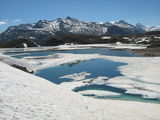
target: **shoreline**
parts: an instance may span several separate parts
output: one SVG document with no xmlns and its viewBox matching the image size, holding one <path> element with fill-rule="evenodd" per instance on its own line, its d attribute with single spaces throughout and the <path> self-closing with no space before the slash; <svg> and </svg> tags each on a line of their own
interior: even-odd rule
<svg viewBox="0 0 160 120">
<path fill-rule="evenodd" d="M 131 51 L 135 54 L 147 56 L 153 56 L 151 57 L 160 56 L 160 47 L 158 48 L 153 48 L 139 49 L 134 49 Z"/>
</svg>

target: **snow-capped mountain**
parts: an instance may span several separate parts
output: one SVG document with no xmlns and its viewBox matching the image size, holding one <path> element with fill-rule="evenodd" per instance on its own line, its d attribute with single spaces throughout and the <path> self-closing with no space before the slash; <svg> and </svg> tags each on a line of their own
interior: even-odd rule
<svg viewBox="0 0 160 120">
<path fill-rule="evenodd" d="M 148 28 L 140 23 L 137 23 L 135 27 L 136 27 L 136 29 L 142 33 L 146 33 L 144 32 L 148 31 Z"/>
<path fill-rule="evenodd" d="M 156 26 L 148 27 L 145 26 L 140 23 L 137 23 L 135 27 L 136 27 L 136 29 L 143 33 L 144 32 L 156 31 L 160 31 L 160 26 Z"/>
<path fill-rule="evenodd" d="M 49 21 L 45 20 L 41 20 L 36 23 L 30 24 L 22 24 L 17 26 L 13 26 L 9 27 L 6 31 L 0 34 L 0 42 L 7 41 L 17 38 L 24 38 L 32 40 L 38 43 L 41 43 L 46 40 L 53 37 L 66 34 L 78 34 L 97 35 L 117 34 L 136 34 L 143 33 L 147 31 L 148 31 L 146 27 L 140 24 L 138 24 L 135 26 L 128 23 L 123 20 L 121 20 L 117 22 L 111 23 L 107 22 L 101 23 L 103 22 L 88 22 L 79 20 L 74 18 L 68 17 L 64 18 L 59 18 L 55 20 Z M 153 30 L 158 29 L 156 28 L 150 28 Z"/>
<path fill-rule="evenodd" d="M 160 31 L 160 26 L 153 26 L 149 28 L 149 31 Z"/>
<path fill-rule="evenodd" d="M 123 20 L 121 20 L 117 22 L 113 22 L 113 25 L 115 25 L 123 28 L 134 29 L 134 26 L 128 23 Z"/>
</svg>

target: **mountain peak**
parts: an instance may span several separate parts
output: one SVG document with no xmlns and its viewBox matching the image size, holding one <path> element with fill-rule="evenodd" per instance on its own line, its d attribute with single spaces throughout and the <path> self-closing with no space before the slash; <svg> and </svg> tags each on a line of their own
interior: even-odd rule
<svg viewBox="0 0 160 120">
<path fill-rule="evenodd" d="M 137 23 L 136 26 L 145 26 L 143 24 L 139 23 Z"/>
<path fill-rule="evenodd" d="M 36 23 L 46 23 L 50 21 L 47 20 L 40 20 Z"/>
<path fill-rule="evenodd" d="M 67 15 L 66 19 L 72 19 L 72 17 L 68 16 Z"/>
<path fill-rule="evenodd" d="M 45 20 L 39 20 L 34 26 L 33 28 L 45 28 L 49 23 L 49 21 Z"/>
<path fill-rule="evenodd" d="M 64 19 L 73 20 L 77 20 L 77 19 L 73 17 L 68 16 Z"/>
<path fill-rule="evenodd" d="M 125 24 L 129 25 L 129 23 L 125 22 L 127 21 L 121 20 L 117 22 L 121 24 Z"/>
<path fill-rule="evenodd" d="M 135 28 L 143 33 L 147 31 L 148 31 L 147 27 L 140 23 L 137 23 L 135 27 Z"/>
<path fill-rule="evenodd" d="M 114 25 L 125 28 L 130 29 L 132 29 L 136 26 L 134 26 L 131 24 L 130 24 L 123 20 L 120 20 L 120 21 L 112 23 Z"/>
</svg>

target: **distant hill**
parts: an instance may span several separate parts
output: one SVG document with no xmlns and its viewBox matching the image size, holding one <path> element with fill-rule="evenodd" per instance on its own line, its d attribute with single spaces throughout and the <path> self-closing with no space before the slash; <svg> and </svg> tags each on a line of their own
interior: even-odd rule
<svg viewBox="0 0 160 120">
<path fill-rule="evenodd" d="M 159 35 L 160 37 L 160 31 L 149 31 L 151 32 L 146 32 L 145 35 Z"/>
<path fill-rule="evenodd" d="M 33 42 L 29 40 L 21 38 L 17 39 L 14 39 L 10 41 L 4 43 L 0 43 L 0 48 L 19 48 L 32 47 L 38 47 L 36 46 L 38 45 Z"/>
</svg>

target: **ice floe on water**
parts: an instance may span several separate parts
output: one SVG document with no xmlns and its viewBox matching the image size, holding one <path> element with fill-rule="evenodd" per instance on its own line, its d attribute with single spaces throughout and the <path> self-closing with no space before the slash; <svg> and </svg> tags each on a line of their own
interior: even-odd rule
<svg viewBox="0 0 160 120">
<path fill-rule="evenodd" d="M 72 79 L 76 81 L 84 80 L 86 77 L 87 76 L 91 75 L 91 73 L 83 72 L 79 72 L 81 73 L 76 73 L 63 76 L 59 77 L 61 78 L 65 78 Z"/>
<path fill-rule="evenodd" d="M 76 73 L 63 76 L 59 77 L 60 79 L 63 78 L 71 79 L 74 81 L 72 82 L 77 81 L 82 81 L 84 83 L 101 84 L 107 83 L 106 82 L 106 80 L 110 79 L 106 76 L 101 76 L 94 78 L 88 78 L 87 80 L 86 76 L 90 76 L 91 74 L 92 73 L 83 72 L 79 72 L 81 73 Z"/>
<path fill-rule="evenodd" d="M 154 99 L 160 99 L 160 88 L 159 90 L 160 85 L 151 84 L 135 81 L 131 80 L 133 79 L 125 78 L 125 76 L 121 76 L 123 77 L 118 77 L 109 79 L 107 82 L 108 85 L 119 88 L 125 89 L 126 91 L 125 93 L 138 95 L 142 95 L 143 98 Z"/>
<path fill-rule="evenodd" d="M 133 95 L 135 94 L 136 95 L 142 95 L 143 98 L 148 99 L 153 99 L 160 100 L 160 92 L 149 90 L 144 89 L 140 87 L 141 88 L 135 89 L 126 89 L 128 90 L 124 93 L 134 94 Z M 137 86 L 136 85 L 136 87 L 137 87 Z"/>
<path fill-rule="evenodd" d="M 87 90 L 78 92 L 79 93 L 86 96 L 98 96 L 96 97 L 105 96 L 118 96 L 122 94 L 119 93 L 107 91 L 97 90 Z"/>
<path fill-rule="evenodd" d="M 59 85 L 69 89 L 72 90 L 74 90 L 76 88 L 87 85 L 96 84 L 100 84 L 98 85 L 104 84 L 108 81 L 105 80 L 108 80 L 108 77 L 104 76 L 100 76 L 95 78 L 88 78 L 87 80 L 86 76 L 89 75 L 91 75 L 91 73 L 81 72 L 82 73 L 77 73 L 66 75 L 59 78 L 65 78 L 72 79 L 72 81 L 70 82 L 63 82 L 60 84 Z"/>
<path fill-rule="evenodd" d="M 87 79 L 83 81 L 84 83 L 97 84 L 105 84 L 109 78 L 106 76 L 99 76 L 99 77 Z"/>
</svg>

